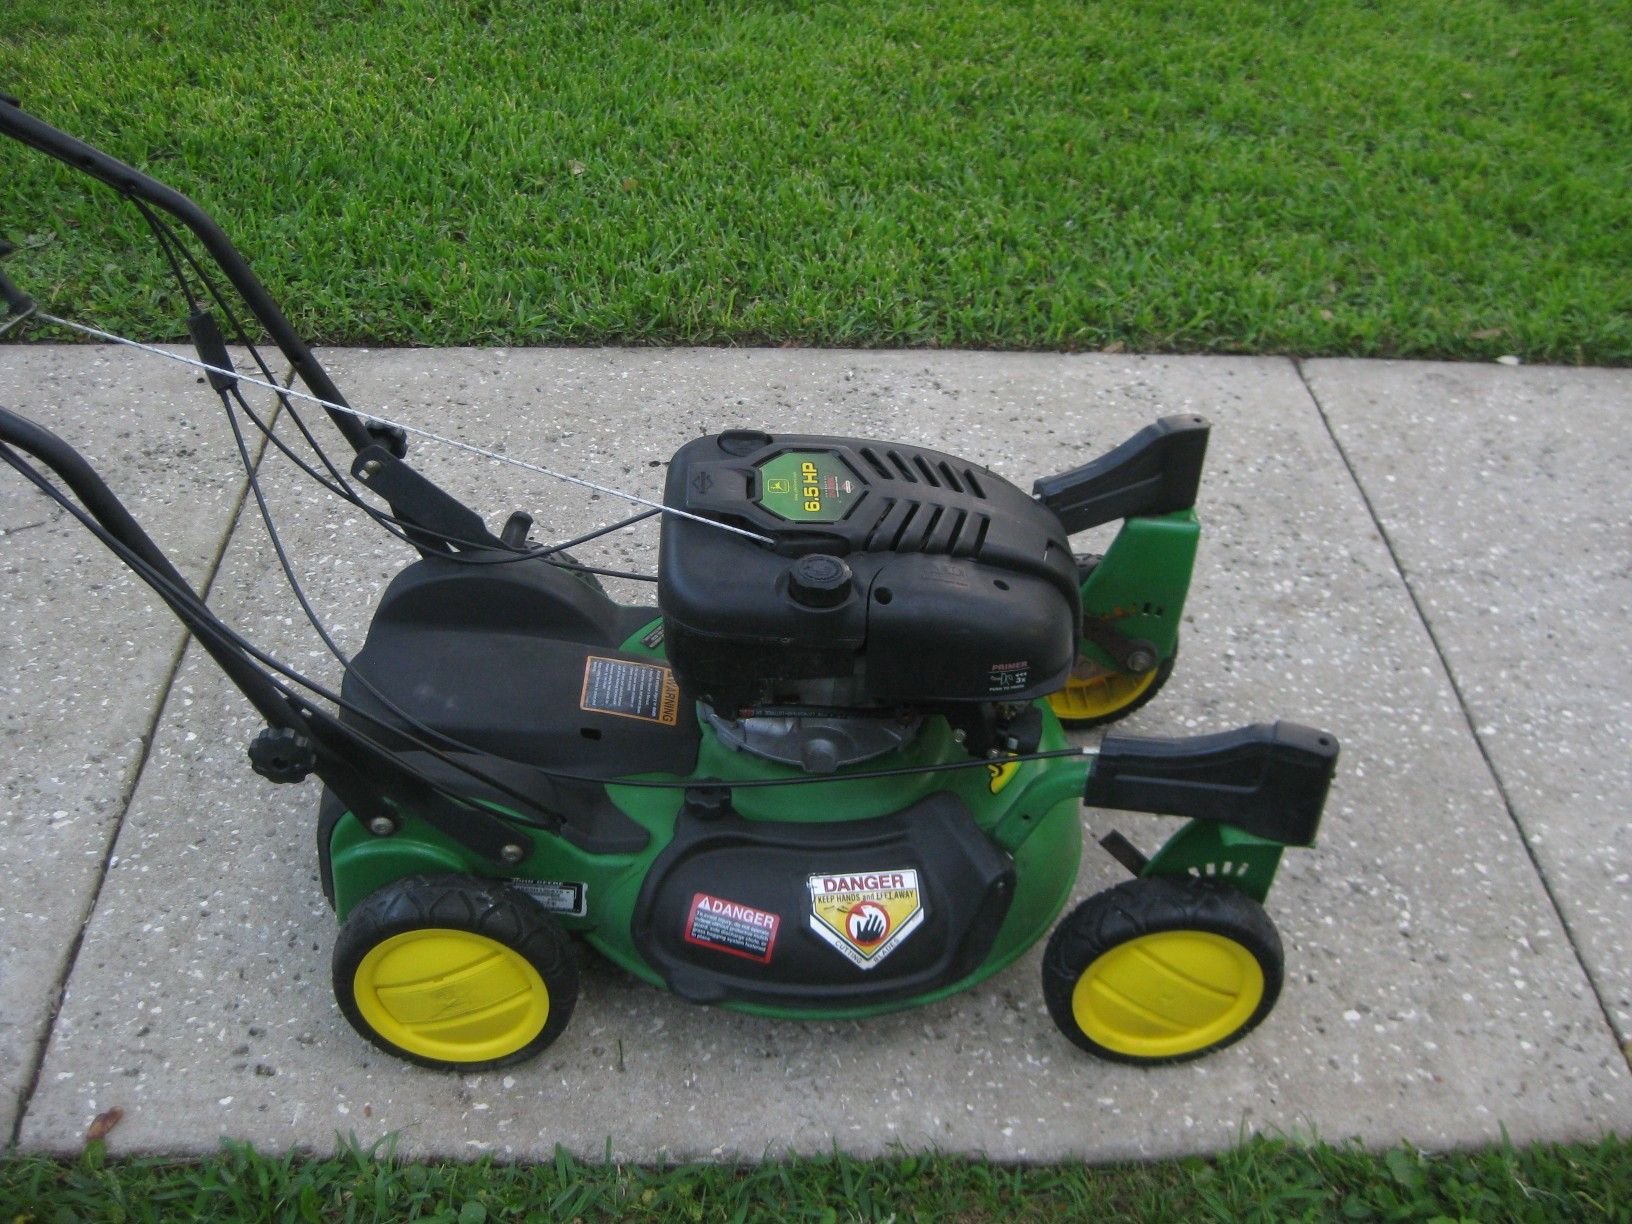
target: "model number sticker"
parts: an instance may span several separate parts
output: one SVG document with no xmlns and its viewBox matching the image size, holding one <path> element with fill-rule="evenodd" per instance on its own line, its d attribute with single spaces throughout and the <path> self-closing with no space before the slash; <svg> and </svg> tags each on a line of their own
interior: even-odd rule
<svg viewBox="0 0 1632 1224">
<path fill-rule="evenodd" d="M 514 879 L 507 882 L 507 886 L 527 895 L 549 912 L 580 918 L 586 914 L 586 886 L 583 882 L 571 881 L 527 880 Z"/>
<path fill-rule="evenodd" d="M 893 951 L 925 920 L 917 870 L 904 868 L 869 872 L 811 875 L 806 882 L 811 895 L 810 929 L 861 969 L 872 969 Z"/>
<path fill-rule="evenodd" d="M 680 691 L 669 668 L 661 665 L 592 655 L 586 661 L 580 705 L 580 709 L 645 720 L 673 726 L 678 722 Z"/>
<path fill-rule="evenodd" d="M 686 942 L 766 964 L 770 962 L 780 924 L 780 916 L 751 906 L 699 892 L 695 894 L 688 914 L 684 936 Z"/>
</svg>

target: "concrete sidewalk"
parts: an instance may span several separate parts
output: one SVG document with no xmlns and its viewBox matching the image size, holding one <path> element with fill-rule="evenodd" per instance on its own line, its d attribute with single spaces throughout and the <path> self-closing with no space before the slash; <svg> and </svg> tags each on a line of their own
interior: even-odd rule
<svg viewBox="0 0 1632 1224">
<path fill-rule="evenodd" d="M 77 1151 L 95 1114 L 119 1106 L 115 1152 L 204 1152 L 229 1135 L 275 1150 L 397 1131 L 410 1154 L 546 1156 L 556 1147 L 632 1160 L 934 1147 L 1007 1159 L 1112 1158 L 1216 1150 L 1252 1130 L 1440 1146 L 1632 1132 L 1632 843 L 1625 816 L 1632 801 L 1632 633 L 1632 372 L 1352 361 L 784 350 L 331 351 L 335 379 L 361 407 L 652 496 L 663 462 L 689 436 L 735 425 L 873 436 L 936 446 L 990 466 L 1021 484 L 1088 459 L 1161 414 L 1195 410 L 1216 426 L 1200 506 L 1205 536 L 1175 681 L 1128 728 L 1183 735 L 1285 716 L 1335 731 L 1345 751 L 1318 849 L 1290 854 L 1269 904 L 1288 948 L 1288 980 L 1275 1014 L 1245 1042 L 1195 1064 L 1148 1071 L 1094 1062 L 1059 1038 L 1042 1007 L 1036 949 L 1004 973 L 948 1002 L 861 1023 L 783 1023 L 691 1007 L 591 959 L 572 1027 L 541 1059 L 503 1074 L 450 1077 L 379 1056 L 340 1019 L 327 983 L 334 924 L 316 885 L 313 788 L 264 784 L 242 761 L 258 720 L 139 583 L 9 471 L 0 477 L 0 670 L 6 689 L 0 856 L 0 1130 L 26 1150 Z M 298 667 L 334 676 L 278 573 L 213 398 L 182 366 L 102 348 L 0 346 L 0 401 L 80 445 L 226 619 Z M 358 645 L 379 589 L 410 554 L 271 457 L 260 470 L 309 592 L 344 647 Z M 414 462 L 496 522 L 519 506 L 560 537 L 615 517 L 609 500 L 423 444 Z M 655 530 L 622 537 L 598 555 L 621 568 L 655 564 Z M 1113 884 L 1123 871 L 1090 844 L 1078 894 Z M 1114 824 L 1147 848 L 1172 824 L 1118 815 Z M 1110 814 L 1085 812 L 1096 837 Z"/>
</svg>

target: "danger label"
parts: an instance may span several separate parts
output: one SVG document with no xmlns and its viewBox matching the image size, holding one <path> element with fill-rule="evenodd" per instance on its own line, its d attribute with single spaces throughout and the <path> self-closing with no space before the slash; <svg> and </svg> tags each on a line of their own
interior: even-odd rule
<svg viewBox="0 0 1632 1224">
<path fill-rule="evenodd" d="M 686 942 L 728 953 L 764 964 L 770 962 L 780 922 L 779 915 L 704 893 L 696 893 L 693 898 L 684 935 Z"/>
<path fill-rule="evenodd" d="M 639 719 L 674 726 L 678 723 L 680 691 L 669 668 L 661 665 L 589 655 L 586 662 L 580 705 L 583 710 Z"/>
<path fill-rule="evenodd" d="M 862 970 L 874 968 L 923 923 L 924 913 L 917 871 L 910 868 L 868 872 L 811 875 L 807 882 L 811 897 L 810 929 Z"/>
</svg>

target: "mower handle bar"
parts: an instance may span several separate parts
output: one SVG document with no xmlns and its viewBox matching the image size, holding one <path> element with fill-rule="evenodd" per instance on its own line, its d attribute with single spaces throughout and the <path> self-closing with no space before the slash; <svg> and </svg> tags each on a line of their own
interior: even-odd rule
<svg viewBox="0 0 1632 1224">
<path fill-rule="evenodd" d="M 304 728 L 305 723 L 268 676 L 231 643 L 221 624 L 177 569 L 83 456 L 51 431 L 10 410 L 0 406 L 0 445 L 12 446 L 44 463 L 65 483 L 89 515 L 153 577 L 149 578 L 136 564 L 130 567 L 149 583 L 270 725 Z"/>
<path fill-rule="evenodd" d="M 16 98 L 0 94 L 0 132 L 104 183 L 122 195 L 156 207 L 183 223 L 198 239 L 285 358 L 315 396 L 335 404 L 349 406 L 340 391 L 220 226 L 197 204 L 174 189 L 25 112 Z M 358 452 L 377 442 L 359 415 L 332 409 L 325 409 L 349 444 Z"/>
</svg>

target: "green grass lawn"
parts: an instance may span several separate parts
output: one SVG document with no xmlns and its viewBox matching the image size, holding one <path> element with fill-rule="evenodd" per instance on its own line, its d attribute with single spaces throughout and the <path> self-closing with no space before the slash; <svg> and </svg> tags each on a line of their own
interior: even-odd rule
<svg viewBox="0 0 1632 1224">
<path fill-rule="evenodd" d="M 0 1163 L 0 1218 L 11 1224 L 82 1220 L 111 1224 L 127 1221 L 433 1221 L 437 1224 L 476 1224 L 504 1220 L 594 1224 L 616 1221 L 686 1224 L 695 1221 L 932 1221 L 936 1224 L 1016 1224 L 1048 1220 L 1181 1222 L 1185 1224 L 1253 1224 L 1260 1221 L 1397 1221 L 1627 1224 L 1632 1218 L 1632 1143 L 1614 1140 L 1428 1157 L 1404 1147 L 1370 1155 L 1352 1147 L 1298 1146 L 1259 1138 L 1217 1159 L 1089 1168 L 1081 1165 L 999 1166 L 929 1154 L 863 1162 L 840 1156 L 746 1166 L 694 1165 L 657 1169 L 577 1161 L 563 1154 L 544 1165 L 399 1163 L 352 1147 L 329 1159 L 260 1156 L 241 1146 L 202 1162 L 102 1161 L 99 1145 L 77 1162 L 18 1157 Z"/>
<path fill-rule="evenodd" d="M 651 2 L 551 4 L 535 0 L 277 0 L 229 2 L 7 0 L 0 28 L 0 86 L 45 118 L 173 181 L 218 214 L 309 337 L 328 343 L 775 343 L 1435 356 L 1611 363 L 1632 361 L 1632 5 L 1623 0 L 1490 0 L 943 3 Z M 182 313 L 159 302 L 130 220 L 110 226 L 104 196 L 85 197 L 33 153 L 0 149 L 0 231 L 25 246 L 10 272 L 51 309 L 157 338 L 181 338 Z"/>
</svg>

